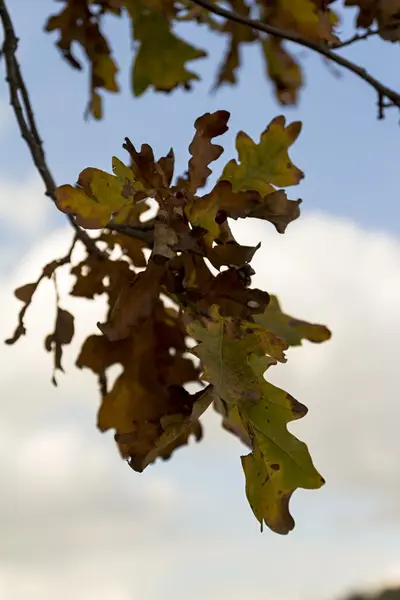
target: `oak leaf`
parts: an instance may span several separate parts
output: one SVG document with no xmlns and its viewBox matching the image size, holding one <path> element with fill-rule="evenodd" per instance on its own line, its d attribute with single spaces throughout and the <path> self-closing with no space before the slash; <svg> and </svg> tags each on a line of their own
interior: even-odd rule
<svg viewBox="0 0 400 600">
<path fill-rule="evenodd" d="M 283 534 L 287 533 L 295 526 L 289 511 L 289 501 L 294 490 L 300 487 L 314 489 L 323 485 L 324 481 L 314 467 L 306 446 L 287 430 L 288 422 L 306 415 L 306 408 L 285 392 L 267 382 L 263 375 L 273 359 L 284 361 L 283 349 L 288 346 L 263 327 L 245 322 L 222 317 L 215 308 L 209 319 L 188 321 L 187 331 L 200 343 L 191 351 L 201 359 L 204 368 L 203 379 L 212 384 L 215 392 L 228 406 L 236 408 L 252 446 L 252 453 L 241 459 L 246 478 L 246 492 L 251 508 L 262 526 L 264 521 L 273 531 Z"/>
<path fill-rule="evenodd" d="M 190 194 L 194 194 L 197 189 L 204 186 L 211 172 L 208 165 L 219 158 L 223 151 L 222 147 L 211 142 L 212 138 L 219 136 L 225 133 L 228 129 L 227 123 L 230 116 L 229 112 L 222 110 L 211 113 L 206 113 L 200 117 L 195 122 L 196 133 L 189 147 L 191 158 L 189 162 L 188 173 L 188 190 Z"/>
<path fill-rule="evenodd" d="M 296 319 L 282 312 L 278 298 L 275 296 L 271 295 L 269 304 L 264 313 L 255 315 L 254 318 L 256 322 L 287 342 L 291 346 L 296 346 L 301 345 L 303 339 L 316 343 L 320 343 L 330 339 L 331 333 L 328 328 L 322 325 L 310 323 L 302 320 Z"/>
<path fill-rule="evenodd" d="M 54 332 L 46 337 L 45 342 L 45 347 L 48 352 L 54 352 L 54 365 L 52 381 L 55 386 L 57 384 L 55 377 L 56 370 L 63 372 L 62 362 L 63 346 L 71 343 L 74 333 L 74 316 L 66 310 L 57 307 L 57 312 Z"/>
<path fill-rule="evenodd" d="M 356 23 L 358 27 L 367 29 L 373 25 L 375 20 L 379 29 L 379 34 L 382 39 L 394 42 L 400 40 L 400 0 L 345 0 L 345 6 L 358 6 L 359 12 Z"/>
<path fill-rule="evenodd" d="M 236 84 L 237 79 L 236 72 L 240 65 L 240 48 L 242 43 L 253 42 L 257 37 L 253 30 L 246 26 L 237 23 L 231 20 L 227 20 L 222 28 L 222 32 L 229 35 L 229 42 L 228 47 L 221 65 L 220 65 L 215 86 L 218 87 L 224 83 Z M 230 9 L 235 13 L 248 18 L 250 17 L 250 8 L 244 0 L 229 0 Z"/>
<path fill-rule="evenodd" d="M 282 40 L 269 36 L 261 41 L 263 54 L 265 59 L 267 72 L 274 85 L 276 97 L 281 104 L 286 105 L 295 105 L 297 102 L 298 92 L 303 85 L 303 79 L 301 69 L 299 65 L 284 47 Z"/>
<path fill-rule="evenodd" d="M 143 189 L 143 185 L 135 180 L 132 170 L 128 168 L 117 158 L 113 156 L 113 169 L 116 175 L 112 175 L 96 168 L 86 168 L 80 173 L 77 186 L 63 185 L 56 189 L 56 204 L 60 211 L 69 214 L 75 215 L 77 223 L 89 229 L 96 229 L 104 227 L 108 224 L 113 214 L 117 213 L 127 205 L 132 204 L 138 191 Z"/>
<path fill-rule="evenodd" d="M 239 132 L 236 139 L 236 147 L 238 152 L 239 164 L 233 159 L 227 163 L 219 180 L 231 181 L 234 192 L 253 190 L 258 191 L 262 197 L 276 190 L 271 186 L 285 187 L 297 184 L 305 175 L 293 164 L 288 155 L 288 149 L 297 138 L 301 130 L 301 122 L 294 122 L 285 127 L 285 117 L 279 116 L 272 120 L 266 129 L 261 135 L 258 145 L 245 132 Z"/>
<path fill-rule="evenodd" d="M 198 395 L 190 395 L 182 385 L 198 379 L 198 372 L 191 360 L 185 356 L 188 349 L 185 330 L 175 310 L 165 308 L 159 300 L 153 310 L 152 316 L 140 322 L 125 339 L 111 342 L 104 336 L 90 336 L 83 346 L 76 366 L 89 368 L 96 373 L 103 384 L 103 396 L 98 416 L 98 425 L 101 430 L 114 429 L 116 441 L 123 457 L 129 460 L 133 469 L 141 471 L 158 456 L 168 458 L 173 450 L 188 441 L 190 434 L 200 439 L 201 429 L 198 419 L 200 407 L 206 407 Z M 119 362 L 124 368 L 111 390 L 104 389 L 104 383 L 108 367 Z"/>
<path fill-rule="evenodd" d="M 186 63 L 206 56 L 205 52 L 196 48 L 178 37 L 173 33 L 168 15 L 161 11 L 152 10 L 148 5 L 140 2 L 130 3 L 127 8 L 132 20 L 134 32 L 134 38 L 140 45 L 134 60 L 132 71 L 132 88 L 135 96 L 140 96 L 151 86 L 158 91 L 169 92 L 179 86 L 187 88 L 193 80 L 197 80 L 198 76 L 193 72 L 187 69 Z"/>
<path fill-rule="evenodd" d="M 163 274 L 163 266 L 150 261 L 145 271 L 135 274 L 131 272 L 130 277 L 125 280 L 121 285 L 121 290 L 117 299 L 113 306 L 110 316 L 107 322 L 103 324 L 98 323 L 99 329 L 107 336 L 110 341 L 116 341 L 128 337 L 132 329 L 140 324 L 140 322 L 148 318 L 153 313 L 154 307 L 158 301 L 161 290 L 161 278 Z"/>
</svg>

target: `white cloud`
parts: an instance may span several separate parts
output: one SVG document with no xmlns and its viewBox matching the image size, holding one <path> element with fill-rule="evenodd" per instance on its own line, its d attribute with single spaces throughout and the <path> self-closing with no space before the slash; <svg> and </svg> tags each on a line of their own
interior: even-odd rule
<svg viewBox="0 0 400 600">
<path fill-rule="evenodd" d="M 33 173 L 22 181 L 17 181 L 8 179 L 3 175 L 0 179 L 0 227 L 10 234 L 28 235 L 32 237 L 37 236 L 45 228 L 52 210 L 54 210 L 50 199 L 45 196 L 43 184 L 39 177 L 36 173 Z"/>
<path fill-rule="evenodd" d="M 216 420 L 208 416 L 205 440 L 200 445 L 181 450 L 170 462 L 158 464 L 139 477 L 118 459 L 111 435 L 101 435 L 94 427 L 97 399 L 96 382 L 89 372 L 73 370 L 77 344 L 102 316 L 102 303 L 72 301 L 78 327 L 78 340 L 66 353 L 66 373 L 57 390 L 49 384 L 51 363 L 42 346 L 43 336 L 51 330 L 54 306 L 52 285 L 43 285 L 27 317 L 28 336 L 13 347 L 0 348 L 1 371 L 0 470 L 3 479 L 0 500 L 0 597 L 15 600 L 57 599 L 107 600 L 202 599 L 275 598 L 282 600 L 328 600 L 345 588 L 395 574 L 397 558 L 400 452 L 400 407 L 396 399 L 397 343 L 400 333 L 400 243 L 388 235 L 365 231 L 353 225 L 321 216 L 305 216 L 281 237 L 263 223 L 235 224 L 243 243 L 264 243 L 255 258 L 256 284 L 279 294 L 284 308 L 297 316 L 328 324 L 335 334 L 331 342 L 290 350 L 288 364 L 272 369 L 270 377 L 310 407 L 310 413 L 291 428 L 308 442 L 317 465 L 329 482 L 321 492 L 298 492 L 292 504 L 298 527 L 287 539 L 266 532 L 262 537 L 246 504 L 238 456 L 242 448 L 216 427 Z M 17 301 L 11 298 L 11 289 L 35 278 L 45 262 L 67 250 L 70 232 L 59 232 L 48 238 L 0 287 L 2 337 L 8 336 L 14 325 Z M 392 507 L 387 526 L 376 518 Z M 60 276 L 60 289 L 65 293 L 69 278 Z"/>
</svg>

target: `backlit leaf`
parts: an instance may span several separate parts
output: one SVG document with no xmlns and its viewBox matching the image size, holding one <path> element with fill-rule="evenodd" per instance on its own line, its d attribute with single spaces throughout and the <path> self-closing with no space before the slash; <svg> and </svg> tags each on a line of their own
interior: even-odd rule
<svg viewBox="0 0 400 600">
<path fill-rule="evenodd" d="M 289 158 L 288 149 L 298 137 L 301 129 L 301 123 L 297 121 L 285 127 L 285 118 L 281 116 L 275 118 L 261 135 L 258 145 L 245 132 L 239 132 L 236 140 L 239 162 L 232 160 L 226 165 L 220 179 L 230 181 L 234 192 L 252 190 L 258 191 L 260 195 L 264 196 L 274 191 L 273 185 L 280 187 L 284 187 L 297 184 L 304 176 L 303 172 L 298 169 Z"/>
<path fill-rule="evenodd" d="M 328 340 L 331 336 L 329 329 L 322 325 L 314 324 L 291 317 L 282 312 L 279 302 L 277 297 L 271 295 L 269 304 L 264 313 L 255 315 L 255 321 L 279 337 L 283 339 L 291 346 L 296 346 L 301 345 L 303 338 L 315 343 L 319 343 Z"/>
<path fill-rule="evenodd" d="M 162 12 L 152 11 L 147 4 L 139 2 L 129 4 L 128 9 L 133 22 L 134 38 L 140 45 L 133 64 L 132 75 L 132 88 L 135 95 L 140 96 L 151 86 L 158 91 L 168 92 L 179 86 L 186 87 L 190 85 L 191 81 L 197 80 L 198 76 L 187 68 L 187 62 L 204 57 L 207 54 L 181 39 L 173 33 L 168 16 Z"/>
<path fill-rule="evenodd" d="M 275 91 L 278 101 L 284 105 L 295 105 L 297 102 L 298 92 L 303 84 L 301 68 L 288 51 L 284 48 L 282 40 L 270 36 L 262 40 L 262 48 L 266 63 L 267 72 L 275 87 Z"/>
<path fill-rule="evenodd" d="M 254 514 L 261 524 L 265 523 L 277 533 L 287 533 L 295 526 L 288 508 L 291 495 L 297 488 L 316 489 L 325 483 L 314 467 L 305 444 L 301 442 L 287 430 L 287 423 L 306 414 L 306 408 L 285 392 L 267 382 L 264 378 L 264 372 L 272 363 L 272 359 L 284 361 L 283 351 L 287 346 L 265 328 L 245 322 L 221 317 L 217 310 L 213 309 L 211 318 L 188 322 L 187 331 L 200 343 L 191 351 L 201 359 L 204 369 L 203 378 L 213 386 L 215 392 L 228 407 L 236 411 L 236 419 L 240 418 L 251 442 L 252 453 L 241 459 L 246 477 L 246 493 Z"/>
<path fill-rule="evenodd" d="M 63 185 L 56 189 L 56 205 L 62 212 L 75 215 L 78 224 L 90 229 L 97 229 L 105 226 L 110 222 L 111 216 L 133 202 L 136 192 L 143 189 L 143 185 L 134 178 L 133 172 L 114 156 L 113 161 L 114 170 L 119 174 L 112 175 L 95 168 L 86 168 L 80 173 L 77 186 Z"/>
</svg>

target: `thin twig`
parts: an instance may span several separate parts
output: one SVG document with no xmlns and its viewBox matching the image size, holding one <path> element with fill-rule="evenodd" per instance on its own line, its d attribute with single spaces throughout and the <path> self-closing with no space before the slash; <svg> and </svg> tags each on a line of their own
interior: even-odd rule
<svg viewBox="0 0 400 600">
<path fill-rule="evenodd" d="M 47 164 L 43 147 L 38 131 L 30 99 L 16 56 L 18 41 L 5 0 L 0 0 L 0 18 L 4 32 L 4 41 L 2 51 L 6 66 L 6 80 L 8 84 L 11 104 L 22 136 L 29 148 L 34 163 L 45 185 L 46 195 L 55 201 L 56 184 Z M 89 252 L 102 256 L 102 253 L 90 236 L 76 223 L 73 215 L 67 215 L 68 220 L 74 229 L 78 238 L 86 247 Z"/>
<path fill-rule="evenodd" d="M 361 34 L 356 34 L 347 40 L 338 43 L 332 44 L 331 48 L 335 49 L 336 50 L 341 49 L 350 45 L 358 41 L 363 40 L 375 35 L 379 34 L 379 29 L 368 29 L 365 33 Z"/>
<path fill-rule="evenodd" d="M 142 228 L 130 226 L 131 225 L 112 223 L 112 222 L 107 225 L 106 229 L 107 229 L 136 238 L 136 239 L 141 240 L 148 244 L 150 248 L 153 244 L 154 238 L 154 227 L 144 227 Z"/>
<path fill-rule="evenodd" d="M 400 108 L 400 94 L 383 84 L 364 69 L 347 59 L 335 53 L 326 45 L 321 44 L 308 39 L 297 33 L 278 28 L 271 25 L 247 18 L 237 13 L 225 9 L 207 0 L 190 0 L 194 3 L 208 10 L 213 13 L 232 21 L 246 26 L 284 40 L 291 41 L 297 44 L 312 50 L 355 74 L 375 89 L 379 97 L 383 97 L 389 99 L 392 104 Z"/>
</svg>

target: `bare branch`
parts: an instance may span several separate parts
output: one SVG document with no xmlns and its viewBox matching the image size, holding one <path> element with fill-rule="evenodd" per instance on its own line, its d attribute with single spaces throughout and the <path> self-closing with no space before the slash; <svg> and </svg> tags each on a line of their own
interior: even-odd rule
<svg viewBox="0 0 400 600">
<path fill-rule="evenodd" d="M 18 41 L 9 13 L 4 0 L 0 0 L 0 18 L 4 32 L 4 41 L 2 51 L 6 67 L 6 80 L 8 84 L 11 104 L 22 136 L 29 148 L 34 163 L 45 185 L 46 195 L 55 201 L 56 184 L 47 164 L 43 147 L 38 131 L 30 99 L 16 56 Z M 68 220 L 74 229 L 78 238 L 86 247 L 89 253 L 102 254 L 94 241 L 76 222 L 72 215 L 67 215 Z"/>
<path fill-rule="evenodd" d="M 291 41 L 301 46 L 308 48 L 325 57 L 331 61 L 350 71 L 362 79 L 377 91 L 379 98 L 385 98 L 389 100 L 391 104 L 400 108 L 400 94 L 388 87 L 384 85 L 378 80 L 367 72 L 364 68 L 337 54 L 326 45 L 310 40 L 297 33 L 278 28 L 271 25 L 247 18 L 237 13 L 225 9 L 207 0 L 190 0 L 194 3 L 206 9 L 215 14 L 235 22 L 284 40 Z"/>
</svg>

